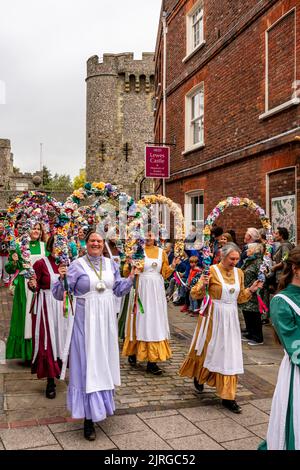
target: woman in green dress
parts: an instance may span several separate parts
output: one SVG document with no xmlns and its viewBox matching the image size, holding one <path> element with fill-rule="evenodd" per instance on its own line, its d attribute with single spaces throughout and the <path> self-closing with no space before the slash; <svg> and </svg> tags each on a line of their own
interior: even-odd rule
<svg viewBox="0 0 300 470">
<path fill-rule="evenodd" d="M 275 330 L 284 349 L 284 357 L 280 367 L 276 386 L 272 402 L 271 412 L 266 440 L 259 447 L 259 449 L 268 450 L 300 450 L 300 245 L 299 245 L 291 251 L 289 255 L 279 282 L 279 293 L 273 297 L 270 306 L 270 315 Z"/>
<path fill-rule="evenodd" d="M 9 336 L 6 345 L 6 359 L 23 359 L 29 366 L 32 356 L 32 330 L 31 315 L 29 312 L 33 294 L 28 288 L 27 281 L 21 273 L 23 268 L 20 248 L 17 246 L 16 250 L 10 253 L 9 260 L 5 267 L 7 272 L 15 276 L 13 281 L 14 291 L 14 295 Z M 37 223 L 30 232 L 31 239 L 29 248 L 31 255 L 31 264 L 45 256 L 45 243 L 41 241 L 44 234 L 42 224 Z"/>
</svg>

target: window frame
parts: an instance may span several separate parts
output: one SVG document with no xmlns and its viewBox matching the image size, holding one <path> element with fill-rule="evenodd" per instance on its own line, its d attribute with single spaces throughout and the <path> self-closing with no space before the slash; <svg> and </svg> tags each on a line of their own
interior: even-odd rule
<svg viewBox="0 0 300 470">
<path fill-rule="evenodd" d="M 204 82 L 201 82 L 194 87 L 186 94 L 185 99 L 185 152 L 187 152 L 204 146 L 205 134 L 204 136 L 205 127 L 204 129 L 205 117 L 205 101 L 204 86 Z M 193 105 L 193 100 L 198 94 L 202 94 L 203 106 L 203 113 L 195 116 L 194 117 L 192 113 Z M 201 122 L 200 131 L 200 136 L 202 136 L 202 139 L 195 143 L 194 140 L 195 124 L 199 121 Z"/>
<path fill-rule="evenodd" d="M 186 57 L 182 60 L 184 62 L 205 44 L 204 35 L 204 9 L 203 0 L 199 0 L 191 9 L 186 15 Z M 195 36 L 194 38 L 195 26 L 195 25 L 199 24 L 199 42 L 195 45 Z M 194 18 L 199 10 L 199 20 L 194 23 Z"/>
</svg>

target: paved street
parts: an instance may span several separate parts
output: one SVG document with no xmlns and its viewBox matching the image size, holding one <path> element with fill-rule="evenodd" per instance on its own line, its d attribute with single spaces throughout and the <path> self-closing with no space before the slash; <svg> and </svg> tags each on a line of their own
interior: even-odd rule
<svg viewBox="0 0 300 470">
<path fill-rule="evenodd" d="M 159 377 L 150 376 L 145 370 L 145 363 L 132 369 L 122 357 L 121 362 L 122 385 L 116 392 L 116 415 L 98 424 L 97 441 L 89 442 L 84 439 L 82 434 L 82 421 L 71 419 L 65 407 L 66 384 L 58 381 L 56 400 L 50 400 L 44 397 L 45 381 L 38 380 L 17 361 L 9 361 L 5 364 L 0 364 L 0 449 L 143 449 L 147 450 L 180 449 L 200 450 L 205 449 L 256 449 L 261 439 L 265 437 L 274 387 L 282 355 L 281 348 L 274 345 L 270 326 L 264 326 L 265 345 L 253 347 L 244 344 L 244 358 L 245 374 L 240 377 L 237 400 L 242 405 L 243 413 L 236 415 L 224 409 L 221 405 L 212 388 L 205 386 L 204 392 L 200 394 L 194 389 L 192 381 L 178 376 L 178 370 L 188 350 L 196 322 L 196 319 L 180 312 L 179 307 L 170 306 L 169 313 L 172 335 L 173 359 L 162 365 L 165 373 Z M 5 341 L 8 334 L 12 298 L 6 289 L 0 287 L 0 340 Z"/>
</svg>

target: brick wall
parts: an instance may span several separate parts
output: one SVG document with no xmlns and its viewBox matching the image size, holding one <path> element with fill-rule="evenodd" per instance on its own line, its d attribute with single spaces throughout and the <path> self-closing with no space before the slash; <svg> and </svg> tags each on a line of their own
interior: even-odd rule
<svg viewBox="0 0 300 470">
<path fill-rule="evenodd" d="M 197 189 L 204 189 L 205 216 L 221 200 L 231 195 L 250 198 L 266 209 L 266 174 L 290 166 L 297 166 L 297 181 L 298 193 L 300 186 L 299 165 L 300 105 L 291 107 L 266 119 L 259 119 L 265 111 L 266 60 L 265 39 L 266 30 L 276 23 L 270 30 L 269 43 L 269 109 L 292 98 L 292 79 L 300 77 L 300 41 L 294 39 L 300 35 L 300 0 L 221 1 L 204 1 L 204 38 L 207 43 L 189 59 L 183 62 L 186 52 L 185 39 L 186 13 L 194 4 L 194 0 L 178 2 L 165 1 L 165 9 L 174 10 L 168 18 L 167 55 L 167 141 L 171 142 L 176 139 L 176 147 L 171 149 L 171 178 L 167 183 L 167 195 L 183 206 L 185 193 Z M 199 82 L 204 82 L 205 109 L 204 114 L 204 147 L 185 154 L 185 96 Z M 248 226 L 260 226 L 259 220 L 245 209 L 234 208 L 227 211 L 218 221 L 227 229 L 237 229 L 239 242 Z M 160 93 L 155 118 L 155 138 L 161 133 L 162 104 Z M 276 187 L 282 196 L 291 182 L 291 177 L 284 174 L 283 181 L 287 181 L 286 186 Z M 156 57 L 160 55 L 163 44 L 158 37 Z M 289 141 L 287 137 L 294 128 L 295 132 Z M 156 77 L 156 83 L 162 82 L 162 77 Z M 297 9 L 283 18 L 293 7 Z M 268 143 L 274 136 L 278 140 Z M 300 205 L 298 204 L 298 221 L 300 214 Z M 274 184 L 271 175 L 270 184 Z"/>
<path fill-rule="evenodd" d="M 230 196 L 246 197 L 253 200 L 266 211 L 266 174 L 269 168 L 278 168 L 294 164 L 296 165 L 298 174 L 300 171 L 300 156 L 296 158 L 292 148 L 285 152 L 279 151 L 269 153 L 269 155 L 262 155 L 255 158 L 248 158 L 247 160 L 198 175 L 167 184 L 167 195 L 184 207 L 185 197 L 185 193 L 200 189 L 204 190 L 204 207 L 205 217 L 222 200 Z M 247 228 L 251 226 L 261 228 L 260 222 L 256 215 L 244 208 L 228 208 L 218 219 L 217 223 L 227 230 L 230 229 L 236 230 L 238 241 L 242 243 L 244 234 Z M 280 170 L 270 175 L 270 197 L 276 197 L 283 196 L 289 194 L 295 194 L 295 170 Z M 298 240 L 300 240 L 300 231 L 298 228 Z"/>
<path fill-rule="evenodd" d="M 284 17 L 269 30 L 268 35 L 268 88 L 269 110 L 291 99 L 293 83 L 295 79 L 295 55 L 294 51 L 295 47 L 295 10 L 292 10 L 289 14 Z"/>
</svg>

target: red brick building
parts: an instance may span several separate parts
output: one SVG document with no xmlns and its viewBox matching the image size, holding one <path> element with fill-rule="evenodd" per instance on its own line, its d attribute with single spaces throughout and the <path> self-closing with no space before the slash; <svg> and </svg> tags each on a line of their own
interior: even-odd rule
<svg viewBox="0 0 300 470">
<path fill-rule="evenodd" d="M 161 17 L 166 16 L 167 31 L 166 38 L 166 142 L 176 142 L 176 147 L 171 148 L 171 177 L 166 182 L 166 195 L 185 207 L 185 217 L 190 222 L 203 220 L 219 201 L 229 196 L 248 197 L 264 208 L 277 225 L 288 225 L 292 219 L 298 242 L 300 241 L 300 205 L 297 197 L 300 187 L 300 0 L 164 0 L 162 4 Z M 156 47 L 156 83 L 155 140 L 160 143 L 163 138 L 163 65 L 164 38 L 162 22 L 160 22 Z M 244 208 L 233 208 L 226 210 L 217 222 L 226 229 L 236 229 L 240 241 L 247 226 L 259 226 L 259 220 Z"/>
</svg>

